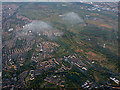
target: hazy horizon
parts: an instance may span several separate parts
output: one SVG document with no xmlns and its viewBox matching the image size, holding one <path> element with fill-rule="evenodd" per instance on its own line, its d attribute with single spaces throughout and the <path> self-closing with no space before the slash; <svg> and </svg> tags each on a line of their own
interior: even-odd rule
<svg viewBox="0 0 120 90">
<path fill-rule="evenodd" d="M 81 2 L 79 1 L 88 2 L 118 2 L 120 0 L 0 0 L 2 2 Z"/>
</svg>

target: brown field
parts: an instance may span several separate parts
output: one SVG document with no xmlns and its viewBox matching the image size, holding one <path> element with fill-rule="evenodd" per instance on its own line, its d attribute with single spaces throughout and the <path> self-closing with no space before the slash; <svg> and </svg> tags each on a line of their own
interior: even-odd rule
<svg viewBox="0 0 120 90">
<path fill-rule="evenodd" d="M 97 21 L 91 20 L 86 20 L 87 23 L 96 25 L 100 27 L 105 27 L 110 29 L 114 28 L 114 27 L 110 25 L 105 23 L 104 21 L 100 20 L 95 20 Z"/>
</svg>

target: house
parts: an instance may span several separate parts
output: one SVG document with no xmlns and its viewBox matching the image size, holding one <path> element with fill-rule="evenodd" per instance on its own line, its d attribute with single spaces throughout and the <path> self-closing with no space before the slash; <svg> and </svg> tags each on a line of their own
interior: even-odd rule
<svg viewBox="0 0 120 90">
<path fill-rule="evenodd" d="M 83 67 L 82 68 L 83 70 L 87 70 L 87 68 Z"/>
<path fill-rule="evenodd" d="M 30 70 L 29 76 L 30 74 L 30 80 L 34 80 L 34 70 Z"/>
<path fill-rule="evenodd" d="M 2 72 L 0 72 L 0 78 L 2 76 Z"/>
<path fill-rule="evenodd" d="M 8 30 L 9 32 L 13 31 L 13 28 L 11 28 Z"/>
<path fill-rule="evenodd" d="M 112 80 L 117 84 L 119 84 L 119 80 L 118 80 L 115 78 L 110 77 L 111 81 Z"/>
</svg>

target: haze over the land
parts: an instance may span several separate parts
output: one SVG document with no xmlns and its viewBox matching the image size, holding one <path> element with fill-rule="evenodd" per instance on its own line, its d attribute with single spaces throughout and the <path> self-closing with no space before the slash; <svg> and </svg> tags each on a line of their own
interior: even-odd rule
<svg viewBox="0 0 120 90">
<path fill-rule="evenodd" d="M 21 33 L 18 32 L 16 33 L 21 35 L 19 36 L 23 35 L 21 36 L 26 36 L 27 31 L 28 32 L 32 32 L 37 34 L 46 33 L 48 34 L 49 38 L 54 38 L 53 34 L 56 33 L 61 35 L 64 33 L 61 32 L 53 26 L 52 27 L 52 23 L 43 21 L 41 20 L 34 20 L 36 21 L 32 21 L 31 23 L 26 24 L 23 28 L 23 32 Z M 51 31 L 52 35 L 48 33 L 50 33 Z"/>
<path fill-rule="evenodd" d="M 62 19 L 64 21 L 66 21 L 73 24 L 79 23 L 83 22 L 83 19 L 80 17 L 79 16 L 77 13 L 73 12 L 68 12 L 70 13 L 63 14 Z"/>
<path fill-rule="evenodd" d="M 23 31 L 27 31 L 32 30 L 34 32 L 42 32 L 52 30 L 54 29 L 52 26 L 47 23 L 43 21 L 34 21 L 26 25 L 25 26 L 23 30 Z"/>
<path fill-rule="evenodd" d="M 118 2 L 120 0 L 0 0 L 0 1 L 5 2 L 81 2 L 79 1 L 89 2 L 93 1 L 94 2 Z"/>
</svg>

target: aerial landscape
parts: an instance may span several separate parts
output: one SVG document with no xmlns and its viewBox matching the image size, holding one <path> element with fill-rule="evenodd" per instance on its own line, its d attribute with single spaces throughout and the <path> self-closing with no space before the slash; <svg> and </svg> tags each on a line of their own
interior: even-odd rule
<svg viewBox="0 0 120 90">
<path fill-rule="evenodd" d="M 36 2 L 38 3 L 33 2 L 3 2 L 2 5 L 2 89 L 31 88 L 35 89 L 38 88 L 68 88 L 91 89 L 104 89 L 102 90 L 109 89 L 107 90 L 116 89 L 120 89 L 120 77 L 118 59 L 118 2 L 83 2 L 85 3 L 77 2 Z"/>
</svg>

